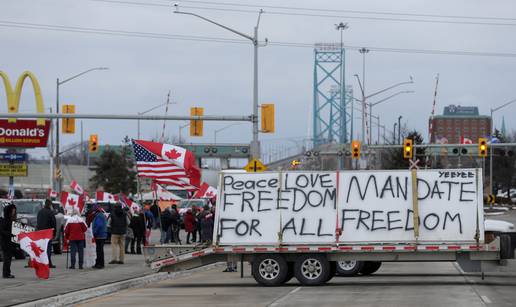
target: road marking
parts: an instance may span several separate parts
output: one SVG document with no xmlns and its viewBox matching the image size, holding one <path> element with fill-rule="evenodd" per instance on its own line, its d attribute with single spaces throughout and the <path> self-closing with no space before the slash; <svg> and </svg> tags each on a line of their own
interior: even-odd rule
<svg viewBox="0 0 516 307">
<path fill-rule="evenodd" d="M 287 299 L 288 296 L 295 293 L 301 289 L 301 286 L 298 287 L 292 290 L 283 296 L 274 301 L 269 305 L 267 306 L 274 307 L 279 306 L 280 303 L 286 299 Z"/>
<path fill-rule="evenodd" d="M 485 302 L 483 303 L 489 304 L 493 303 L 492 302 L 487 296 L 483 295 L 482 294 L 481 299 Z"/>
</svg>

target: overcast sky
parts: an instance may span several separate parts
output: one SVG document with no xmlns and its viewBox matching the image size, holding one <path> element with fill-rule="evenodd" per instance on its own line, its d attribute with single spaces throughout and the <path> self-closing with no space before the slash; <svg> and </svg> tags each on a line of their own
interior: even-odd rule
<svg viewBox="0 0 516 307">
<path fill-rule="evenodd" d="M 22 71 L 29 70 L 35 73 L 40 82 L 46 107 L 55 106 L 56 78 L 65 78 L 92 67 L 107 66 L 109 70 L 92 72 L 61 86 L 61 102 L 75 104 L 78 113 L 138 113 L 165 102 L 167 93 L 171 89 L 174 104 L 170 106 L 169 114 L 187 115 L 191 106 L 204 107 L 207 115 L 249 115 L 252 110 L 252 45 L 243 44 L 131 37 L 11 27 L 13 22 L 72 27 L 240 39 L 233 34 L 190 16 L 173 14 L 171 7 L 140 5 L 82 0 L 1 0 L 0 5 L 0 69 L 8 73 L 13 83 Z M 436 113 L 441 113 L 445 104 L 478 105 L 482 114 L 488 114 L 490 108 L 515 98 L 516 46 L 514 35 L 516 28 L 516 5 L 513 0 L 488 1 L 468 0 L 314 1 L 253 1 L 227 0 L 226 2 L 321 9 L 508 18 L 513 20 L 441 18 L 437 20 L 506 23 L 511 25 L 489 25 L 359 19 L 350 17 L 390 17 L 386 15 L 361 14 L 340 12 L 303 11 L 308 13 L 338 15 L 343 17 L 315 17 L 268 14 L 279 9 L 265 8 L 260 27 L 260 37 L 275 42 L 294 42 L 298 43 L 337 42 L 340 37 L 333 24 L 343 21 L 350 24 L 344 35 L 345 45 L 372 47 L 506 53 L 515 55 L 502 57 L 400 53 L 370 51 L 366 59 L 366 88 L 370 93 L 413 76 L 415 83 L 399 90 L 415 90 L 414 94 L 401 95 L 378 106 L 373 110 L 390 129 L 399 115 L 403 116 L 403 122 L 427 135 L 427 123 L 431 112 L 436 73 L 440 74 Z M 276 103 L 276 134 L 260 136 L 267 145 L 288 138 L 308 137 L 313 100 L 313 48 L 269 46 L 260 49 L 260 103 Z M 84 135 L 98 133 L 101 144 L 118 144 L 125 135 L 136 137 L 136 121 L 90 121 L 84 121 Z M 208 17 L 251 34 L 257 15 L 243 12 L 182 8 Z M 217 135 L 218 142 L 249 142 L 251 135 L 251 125 L 247 123 L 229 128 Z M 356 98 L 359 92 L 353 74 L 362 74 L 362 56 L 355 50 L 347 50 L 346 82 L 354 87 Z M 509 132 L 516 126 L 513 119 L 516 109 L 516 103 L 498 114 L 494 125 L 499 126 L 504 113 Z M 203 138 L 188 138 L 193 142 L 213 142 L 213 131 L 229 124 L 207 122 Z M 142 122 L 142 137 L 149 138 L 161 133 L 162 122 Z M 33 96 L 27 84 L 20 109 L 24 112 L 35 111 Z M 167 122 L 167 135 L 177 135 L 180 122 Z M 177 1 L 181 6 L 222 7 L 215 5 Z M 65 144 L 80 140 L 80 133 L 62 138 Z M 153 4 L 172 4 L 168 1 L 127 0 Z M 5 95 L 0 93 L 0 111 L 6 112 Z M 390 16 L 395 18 L 436 20 L 431 17 Z M 226 9 L 257 10 L 249 7 L 225 6 Z"/>
</svg>

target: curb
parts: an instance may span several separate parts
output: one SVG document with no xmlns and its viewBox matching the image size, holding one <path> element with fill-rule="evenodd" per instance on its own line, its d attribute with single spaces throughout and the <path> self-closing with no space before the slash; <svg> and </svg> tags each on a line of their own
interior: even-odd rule
<svg viewBox="0 0 516 307">
<path fill-rule="evenodd" d="M 484 215 L 487 216 L 494 216 L 505 215 L 506 213 L 506 211 L 501 211 L 503 212 L 497 211 L 499 212 L 485 212 Z"/>
<path fill-rule="evenodd" d="M 125 280 L 87 289 L 71 292 L 29 302 L 23 303 L 16 305 L 22 307 L 59 306 L 66 306 L 79 303 L 99 297 L 111 294 L 123 290 L 142 287 L 148 284 L 190 275 L 196 272 L 208 270 L 223 265 L 220 263 L 215 263 L 206 266 L 186 271 L 167 273 L 168 272 L 159 273 L 155 273 L 140 277 Z"/>
</svg>

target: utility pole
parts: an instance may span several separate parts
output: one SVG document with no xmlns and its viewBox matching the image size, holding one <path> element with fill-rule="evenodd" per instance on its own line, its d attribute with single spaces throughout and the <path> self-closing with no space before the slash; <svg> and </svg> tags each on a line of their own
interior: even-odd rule
<svg viewBox="0 0 516 307">
<path fill-rule="evenodd" d="M 344 109 L 345 105 L 345 72 L 344 68 L 345 64 L 345 58 L 343 44 L 343 31 L 349 28 L 348 23 L 339 22 L 341 23 L 334 25 L 336 26 L 336 30 L 340 31 L 340 71 L 339 76 L 340 74 L 340 81 L 339 79 L 340 85 L 339 91 L 340 95 L 339 95 L 341 102 L 341 108 Z M 347 142 L 347 136 L 345 135 L 343 139 Z M 353 118 L 352 117 L 351 122 L 353 122 Z M 347 123 L 343 123 L 344 126 Z"/>
<path fill-rule="evenodd" d="M 252 36 L 245 34 L 234 29 L 197 14 L 188 12 L 179 11 L 179 5 L 174 3 L 175 9 L 174 13 L 194 16 L 215 25 L 231 32 L 247 39 L 251 41 L 253 45 L 254 56 L 253 67 L 253 116 L 252 121 L 253 125 L 252 134 L 251 150 L 250 151 L 252 158 L 260 158 L 261 151 L 260 148 L 260 143 L 258 137 L 259 132 L 258 121 L 258 52 L 258 48 L 267 45 L 267 39 L 265 39 L 265 44 L 260 46 L 258 39 L 258 33 L 260 20 L 263 10 L 260 9 L 255 27 L 254 28 L 254 35 Z"/>
<path fill-rule="evenodd" d="M 400 115 L 398 118 L 398 144 L 401 144 L 401 120 L 402 116 Z"/>
<path fill-rule="evenodd" d="M 370 50 L 364 47 L 360 49 L 359 50 L 359 51 L 362 55 L 363 59 L 362 64 L 363 64 L 362 79 L 362 92 L 363 96 L 362 103 L 362 128 L 364 135 L 362 142 L 363 142 L 364 144 L 365 140 L 366 122 L 366 107 L 365 84 L 365 61 L 366 55 L 369 51 Z M 371 138 L 372 122 L 371 110 L 369 110 L 369 126 L 367 130 L 368 134 L 368 144 L 372 143 L 371 142 Z"/>
</svg>

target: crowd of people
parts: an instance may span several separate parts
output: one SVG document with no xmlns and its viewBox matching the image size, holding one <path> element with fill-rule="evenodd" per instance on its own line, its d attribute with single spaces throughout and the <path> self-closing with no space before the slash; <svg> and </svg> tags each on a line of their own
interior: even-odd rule
<svg viewBox="0 0 516 307">
<path fill-rule="evenodd" d="M 119 203 L 115 204 L 108 215 L 100 204 L 93 204 L 83 217 L 75 208 L 66 218 L 66 223 L 64 229 L 64 240 L 68 243 L 71 261 L 69 269 L 83 269 L 85 265 L 86 231 L 90 228 L 96 246 L 95 250 L 96 258 L 93 268 L 100 269 L 105 268 L 104 245 L 110 235 L 112 250 L 110 264 L 124 264 L 125 254 L 142 254 L 142 246 L 150 244 L 150 237 L 152 230 L 160 229 L 160 243 L 165 244 L 169 243 L 182 244 L 181 235 L 181 230 L 184 229 L 186 236 L 186 244 L 207 244 L 211 243 L 213 233 L 215 206 L 206 205 L 201 208 L 193 206 L 181 214 L 176 205 L 160 208 L 157 202 L 143 206 L 135 206 L 130 208 Z M 11 260 L 14 254 L 15 245 L 12 241 L 12 224 L 17 218 L 15 204 L 4 207 L 4 218 L 0 218 L 0 246 L 2 251 L 3 265 L 3 278 L 15 278 L 11 273 Z M 47 199 L 43 208 L 38 212 L 36 230 L 53 229 L 55 236 L 56 220 L 51 200 Z M 51 239 L 47 247 L 47 252 L 50 268 L 56 268 L 52 261 L 52 244 Z"/>
<path fill-rule="evenodd" d="M 201 208 L 194 206 L 187 209 L 182 217 L 176 205 L 172 205 L 161 209 L 154 203 L 149 210 L 152 214 L 154 230 L 159 228 L 161 234 L 160 241 L 161 244 L 173 243 L 182 244 L 180 232 L 183 228 L 186 234 L 186 244 L 205 243 L 210 243 L 212 239 L 213 233 L 215 206 L 211 206 L 207 204 Z"/>
</svg>

